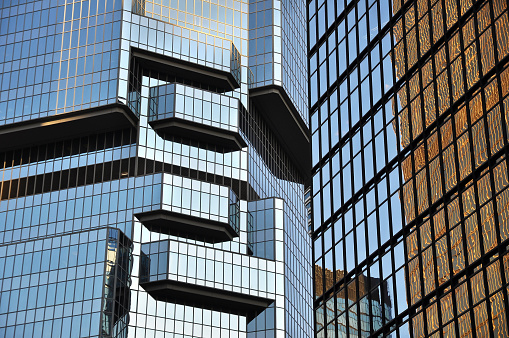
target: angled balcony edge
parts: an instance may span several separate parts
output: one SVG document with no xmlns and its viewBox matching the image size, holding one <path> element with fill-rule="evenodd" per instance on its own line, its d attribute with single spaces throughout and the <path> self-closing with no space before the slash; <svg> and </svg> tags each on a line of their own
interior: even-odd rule
<svg viewBox="0 0 509 338">
<path fill-rule="evenodd" d="M 174 117 L 150 121 L 149 123 L 154 130 L 163 137 L 171 135 L 176 135 L 188 139 L 201 141 L 222 146 L 228 150 L 240 150 L 247 145 L 239 133 L 217 127 L 209 126 L 196 122 Z"/>
<path fill-rule="evenodd" d="M 275 85 L 260 87 L 249 89 L 251 99 L 269 125 L 273 130 L 280 141 L 283 147 L 287 152 L 306 182 L 310 181 L 311 171 L 311 139 L 309 130 L 300 116 L 283 88 Z"/>
<path fill-rule="evenodd" d="M 198 240 L 210 243 L 213 243 L 229 241 L 238 236 L 232 226 L 227 223 L 204 219 L 202 218 L 178 213 L 166 210 L 157 210 L 135 214 L 139 221 L 147 227 L 151 231 Z"/>
<path fill-rule="evenodd" d="M 174 302 L 179 304 L 238 314 L 247 316 L 248 323 L 269 306 L 272 304 L 273 300 L 255 296 L 198 285 L 170 280 L 151 281 L 139 284 L 152 296 L 156 299 L 162 301 Z"/>
<path fill-rule="evenodd" d="M 230 72 L 221 70 L 168 56 L 148 51 L 135 48 L 131 48 L 131 55 L 141 61 L 143 70 L 154 70 L 172 75 L 190 81 L 194 81 L 199 83 L 206 84 L 225 91 L 231 91 L 241 86 Z"/>
<path fill-rule="evenodd" d="M 120 103 L 116 103 L 92 108 L 49 116 L 0 126 L 0 151 L 2 151 L 35 145 L 47 142 L 56 141 L 94 133 L 116 130 L 132 127 L 136 127 L 138 123 L 138 117 L 125 105 Z"/>
</svg>

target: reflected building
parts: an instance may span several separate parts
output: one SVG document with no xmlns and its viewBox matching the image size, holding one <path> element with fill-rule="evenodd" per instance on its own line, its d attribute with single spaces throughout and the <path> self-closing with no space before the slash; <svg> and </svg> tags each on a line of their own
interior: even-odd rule
<svg viewBox="0 0 509 338">
<path fill-rule="evenodd" d="M 507 326 L 508 306 L 507 282 L 508 274 L 508 175 L 506 157 L 508 147 L 509 69 L 509 21 L 506 1 L 370 1 L 312 1 L 308 3 L 310 82 L 313 181 L 311 194 L 312 206 L 313 256 L 315 267 L 315 282 L 330 273 L 331 283 L 315 284 L 315 333 L 317 337 L 358 336 L 429 337 L 504 337 L 509 335 Z M 385 283 L 388 294 L 380 293 L 388 302 L 391 314 L 382 318 L 382 325 L 378 327 L 376 316 L 368 316 L 370 332 L 361 334 L 361 324 L 347 318 L 347 333 L 339 330 L 340 317 L 349 314 L 334 301 L 335 296 L 361 284 L 363 276 L 378 278 Z M 349 307 L 357 315 L 361 312 L 360 301 Z M 374 283 L 369 290 L 381 291 L 383 287 Z M 321 315 L 327 309 L 334 309 L 330 317 Z"/>
<path fill-rule="evenodd" d="M 344 289 L 329 300 L 325 307 L 317 310 L 316 316 L 317 330 L 324 329 L 320 325 L 325 322 L 330 322 L 336 312 L 335 307 L 343 314 L 334 323 L 337 327 L 333 325 L 327 327 L 327 336 L 335 336 L 336 332 L 341 336 L 351 335 L 352 336 L 369 336 L 370 332 L 370 322 L 377 329 L 382 328 L 382 322 L 391 320 L 390 297 L 385 283 L 376 278 L 370 279 L 365 276 L 359 276 L 359 284 L 355 285 L 360 289 L 352 288 Z M 323 271 L 319 265 L 315 265 L 315 275 L 319 277 L 315 279 L 315 289 L 320 290 L 324 288 L 329 288 L 333 285 L 334 272 L 327 270 Z M 376 290 L 368 294 L 373 285 L 381 285 L 381 295 Z M 359 302 L 359 312 L 353 311 L 352 305 Z M 340 276 L 344 276 L 344 272 L 339 270 L 334 273 Z"/>
<path fill-rule="evenodd" d="M 312 335 L 312 297 L 311 240 L 308 233 L 305 193 L 310 184 L 310 142 L 307 93 L 305 3 L 291 1 L 89 0 L 38 1 L 8 0 L 0 3 L 0 226 L 0 337 L 308 337 Z"/>
</svg>

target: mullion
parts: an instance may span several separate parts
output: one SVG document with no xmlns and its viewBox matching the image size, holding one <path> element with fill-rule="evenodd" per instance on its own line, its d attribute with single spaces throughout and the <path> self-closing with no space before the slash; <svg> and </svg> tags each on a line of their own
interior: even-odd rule
<svg viewBox="0 0 509 338">
<path fill-rule="evenodd" d="M 421 170 L 426 170 L 424 177 L 426 181 L 428 211 L 432 196 L 431 184 L 430 162 L 428 154 L 429 138 L 433 133 L 437 133 L 437 143 L 440 139 L 440 129 L 437 125 L 436 131 L 430 130 L 424 135 L 422 145 L 424 149 L 424 160 L 425 164 Z M 429 220 L 430 234 L 432 242 L 427 250 L 431 250 L 433 265 L 433 271 L 434 281 L 433 290 L 437 290 L 438 276 L 436 261 L 436 241 L 434 228 L 435 226 L 435 221 L 431 214 L 428 220 Z M 424 117 L 426 112 L 423 98 L 421 97 L 423 92 L 422 83 L 422 72 L 417 72 L 419 91 L 415 99 L 420 98 L 420 116 L 423 129 L 426 125 L 426 121 Z M 423 308 L 424 324 L 425 332 L 429 335 L 427 322 L 429 322 L 427 309 L 436 304 L 437 308 L 437 314 L 438 318 L 442 318 L 441 311 L 440 298 L 435 296 L 435 300 Z M 417 51 L 421 52 L 419 28 L 419 20 L 417 10 L 415 10 L 415 23 Z M 438 102 L 438 92 L 435 81 L 430 85 L 434 86 L 434 99 L 437 104 Z M 436 66 L 433 57 L 432 68 L 435 75 L 436 73 Z M 433 25 L 430 25 L 429 34 L 433 37 Z M 440 320 L 438 326 L 438 330 L 442 329 L 442 324 Z M 424 268 L 421 275 L 424 277 Z M 409 101 L 409 109 L 411 109 L 411 104 Z M 436 106 L 434 107 L 436 115 Z M 429 4 L 429 8 L 431 8 L 431 4 Z"/>
<path fill-rule="evenodd" d="M 463 39 L 463 25 L 458 29 L 458 33 L 460 44 L 460 53 L 458 57 L 461 57 L 462 71 L 461 75 L 463 78 L 463 94 L 468 93 L 467 80 L 467 70 L 465 58 L 465 45 Z M 454 302 L 453 304 L 454 316 L 453 320 L 457 337 L 460 336 L 459 316 L 456 297 L 457 299 L 456 287 L 451 290 Z M 456 227 L 460 226 L 463 248 L 463 257 L 465 266 L 468 266 L 468 252 L 466 249 L 467 245 L 466 244 L 467 239 L 465 235 L 464 226 L 463 227 L 464 222 L 460 220 L 460 222 L 454 226 Z M 453 138 L 452 143 L 455 150 L 454 153 L 459 155 L 458 148 L 458 137 L 462 135 L 456 135 L 456 121 L 455 114 L 451 116 L 452 132 L 452 136 Z M 446 212 L 447 228 L 450 246 L 452 249 L 451 230 L 448 211 Z M 456 0 L 456 5 L 459 11 L 461 7 L 460 0 Z M 459 179 L 459 173 L 459 166 L 456 166 L 456 174 Z M 468 299 L 469 303 L 472 304 L 470 293 L 469 292 Z M 453 267 L 451 254 L 449 253 L 451 260 L 451 268 Z M 450 82 L 450 88 L 452 88 L 452 82 Z M 464 109 L 467 109 L 467 102 Z M 445 189 L 445 181 L 443 186 Z M 456 198 L 460 198 L 459 194 Z M 448 59 L 450 60 L 449 52 Z M 472 323 L 472 315 L 471 318 L 471 325 Z M 453 81 L 450 78 L 449 81 Z M 472 161 L 470 165 L 473 165 Z M 458 201 L 461 202 L 461 199 Z"/>
<path fill-rule="evenodd" d="M 369 242 L 369 226 L 368 221 L 367 206 L 364 209 L 364 221 L 363 219 L 365 230 L 365 246 L 366 256 L 365 261 L 369 261 L 369 247 L 370 249 Z M 371 211 L 371 215 L 375 212 L 375 222 L 377 217 L 376 215 L 376 211 L 378 207 L 379 203 L 378 198 L 377 188 L 373 187 L 374 197 L 375 209 Z M 376 330 L 374 330 L 373 320 L 369 320 L 369 332 L 372 333 Z M 372 140 L 365 147 L 372 147 L 372 153 L 375 154 L 374 144 L 372 136 Z M 375 135 L 374 130 L 374 126 L 370 119 L 369 126 L 371 131 L 371 135 Z M 370 318 L 373 318 L 372 307 L 370 306 L 368 311 Z M 370 299 L 370 295 L 372 291 L 372 287 L 370 283 L 367 294 Z M 368 278 L 372 278 L 371 276 L 371 272 L 367 273 Z M 366 187 L 366 182 L 364 182 L 364 187 Z M 373 162 L 372 166 L 376 165 Z M 377 245 L 378 243 L 378 237 L 377 239 Z"/>
<path fill-rule="evenodd" d="M 459 190 L 455 197 L 458 199 L 458 203 L 460 215 L 460 222 L 455 226 L 459 226 L 461 231 L 464 259 L 466 268 L 470 265 L 468 261 L 468 251 L 467 243 L 468 239 L 466 234 L 465 225 L 465 219 L 463 209 L 463 199 L 460 191 Z M 471 146 L 472 140 L 470 120 L 469 116 L 470 110 L 467 102 L 464 107 L 467 111 L 467 119 L 468 129 L 466 133 L 469 135 L 469 141 L 467 145 L 470 149 L 471 165 L 474 166 L 475 162 L 474 151 L 473 147 Z M 469 278 L 465 278 L 465 281 L 468 295 L 467 295 L 469 306 L 469 310 L 466 311 L 469 313 L 471 328 L 475 323 L 475 319 L 473 313 L 473 305 L 472 294 L 469 286 Z M 459 154 L 458 143 L 458 136 L 455 131 L 453 141 L 454 153 L 457 159 Z M 459 166 L 456 160 L 455 162 L 456 180 L 459 180 L 461 176 L 459 170 Z M 458 320 L 460 317 L 457 317 L 455 321 L 459 334 L 459 327 Z M 453 123 L 453 127 L 455 127 L 455 119 L 451 119 Z M 475 329 L 473 331 L 474 338 L 476 337 Z M 465 75 L 464 79 L 467 79 L 466 74 Z M 466 71 L 466 66 L 463 70 Z M 466 87 L 466 80 L 464 84 Z M 454 293 L 456 297 L 456 292 L 454 292 Z M 462 314 L 462 318 L 465 314 Z M 457 181 L 456 186 L 459 182 Z M 461 38 L 462 34 L 460 34 Z"/>
<path fill-rule="evenodd" d="M 474 265 L 477 259 L 470 264 L 468 254 L 469 250 L 467 245 L 468 239 L 466 231 L 466 224 L 465 209 L 463 206 L 463 194 L 469 189 L 474 189 L 474 197 L 476 206 L 475 210 L 467 217 L 470 218 L 475 217 L 477 220 L 477 233 L 479 240 L 478 244 L 482 259 L 484 250 L 484 246 L 482 242 L 482 234 L 480 234 L 480 229 L 481 223 L 479 211 L 479 202 L 476 190 L 476 179 L 472 179 L 462 191 L 458 193 L 457 197 L 460 205 L 460 215 L 463 234 L 465 239 L 464 244 L 465 253 L 467 253 L 465 260 L 466 260 L 465 265 L 467 266 Z M 470 147 L 470 153 L 471 165 L 475 167 L 475 151 L 473 143 L 474 142 L 471 118 L 471 111 L 470 106 L 468 103 L 465 107 L 467 114 L 467 130 L 465 133 L 469 135 L 470 141 L 467 146 Z M 465 283 L 467 283 L 469 306 L 468 313 L 469 311 L 471 324 L 475 329 L 475 320 L 472 285 L 471 282 L 472 275 L 466 277 Z M 477 332 L 473 329 L 473 334 L 474 338 L 477 337 Z M 457 172 L 459 175 L 459 168 L 457 168 Z M 482 300 L 478 305 L 481 305 Z M 479 175 L 475 175 L 476 178 Z M 478 94 L 480 94 L 479 90 Z"/>
<path fill-rule="evenodd" d="M 487 119 L 486 100 L 484 87 L 479 93 L 481 100 L 483 114 L 475 124 L 483 123 L 484 125 L 485 142 L 486 152 L 489 152 L 488 157 L 491 157 L 491 150 L 489 134 L 489 128 L 487 124 Z M 478 185 L 474 183 L 473 188 L 475 192 L 474 197 L 476 204 L 476 209 L 475 213 L 477 217 L 478 226 L 479 244 L 481 255 L 485 255 L 484 240 L 482 230 L 482 221 L 480 213 L 481 207 L 479 201 Z M 474 23 L 474 28 L 477 53 L 479 57 L 477 59 L 478 67 L 482 75 L 486 73 L 486 72 L 482 65 L 482 56 L 480 42 L 481 44 L 480 37 L 482 33 L 479 30 L 478 15 L 474 15 L 472 19 Z M 492 318 L 491 307 L 489 301 L 489 296 L 486 296 L 485 300 L 480 302 L 479 307 L 484 302 L 486 305 L 486 310 L 488 318 L 488 323 L 489 331 L 493 333 L 493 323 L 490 319 Z M 484 294 L 489 295 L 489 290 L 486 289 L 488 285 L 487 273 L 484 271 L 483 276 L 485 287 Z M 484 9 L 487 5 L 487 8 L 490 13 L 490 20 L 493 16 L 488 1 L 483 7 Z M 470 117 L 467 122 L 469 127 L 468 132 L 472 135 L 472 129 L 471 120 Z M 485 30 L 492 29 L 492 26 L 494 22 L 492 19 Z M 498 220 L 494 225 L 496 229 L 497 237 L 497 242 L 499 237 L 496 224 Z M 470 104 L 466 109 L 470 111 Z M 474 157 L 474 153 L 472 151 L 472 157 Z M 475 166 L 475 161 L 471 163 Z M 494 200 L 492 204 L 497 204 Z M 493 205 L 494 211 L 496 206 Z M 473 136 L 471 139 L 474 142 Z M 469 118 L 471 114 L 468 114 Z"/>
<path fill-rule="evenodd" d="M 424 288 L 425 282 L 423 264 L 423 250 L 420 237 L 420 230 L 423 223 L 416 228 L 417 244 L 418 253 L 411 261 L 417 260 L 416 268 L 418 272 L 417 278 L 419 278 L 420 289 L 418 290 L 420 299 L 412 299 L 415 295 L 410 294 L 409 300 L 413 303 L 420 301 L 422 304 L 418 307 L 416 307 L 409 321 L 412 332 L 415 332 L 414 325 L 422 321 L 422 329 L 425 335 L 428 335 L 426 320 L 426 309 L 429 302 L 423 302 L 424 296 Z M 408 164 L 411 166 L 410 177 L 404 178 L 405 180 L 401 183 L 403 187 L 410 184 L 413 196 L 413 202 L 410 208 L 413 209 L 413 220 L 419 216 L 419 202 L 417 184 L 417 175 L 415 161 L 415 152 L 419 147 L 419 143 L 416 143 L 412 150 L 404 160 Z M 408 36 L 409 30 L 406 24 L 407 16 L 403 14 L 409 13 L 410 8 L 402 14 L 401 21 L 402 36 L 398 44 L 403 44 L 403 71 L 405 78 L 409 76 L 410 69 L 408 63 Z M 413 124 L 413 110 L 411 106 L 411 101 L 409 81 L 405 81 L 403 85 L 406 104 L 403 110 L 398 110 L 398 115 L 401 115 L 405 109 L 407 114 L 408 136 L 410 140 L 414 140 L 417 135 L 414 135 Z M 405 207 L 403 210 L 404 219 L 411 215 L 406 215 Z M 395 58 L 393 64 L 397 64 Z M 407 275 L 410 277 L 410 270 Z M 414 3 L 409 7 L 413 7 Z M 423 141 L 422 146 L 425 146 Z M 417 323 L 415 321 L 417 318 Z"/>
<path fill-rule="evenodd" d="M 442 153 L 443 146 L 442 143 L 442 128 L 450 121 L 453 134 L 453 141 L 455 150 L 453 153 L 455 156 L 454 163 L 458 173 L 459 169 L 457 146 L 457 139 L 455 136 L 455 131 L 454 118 L 451 117 L 450 120 L 446 120 L 438 125 L 436 130 L 439 153 Z M 447 204 L 444 204 L 442 211 L 444 214 L 444 225 L 446 228 L 445 238 L 448 245 L 447 255 L 447 259 L 449 266 L 449 280 L 452 276 L 452 266 L 453 268 L 451 251 L 452 245 L 450 233 L 450 228 L 447 209 L 446 210 Z M 452 93 L 452 89 L 451 62 L 449 47 L 450 45 L 446 42 L 443 47 L 448 65 L 444 71 L 448 78 L 447 82 L 449 93 Z M 446 190 L 443 155 L 442 157 L 440 154 L 436 157 L 439 159 L 440 167 L 442 170 L 441 180 L 442 190 L 444 193 Z M 442 319 L 442 312 L 441 301 L 443 298 L 437 298 L 437 312 L 438 318 Z M 434 97 L 436 104 L 438 104 L 438 89 L 436 86 L 436 81 L 433 81 L 435 86 Z M 436 238 L 434 231 L 434 225 L 435 221 L 433 219 L 433 225 L 431 228 L 431 232 L 434 244 L 436 243 Z M 459 332 L 458 321 L 453 319 L 455 330 L 459 337 Z M 440 319 L 438 332 L 444 332 L 444 325 Z M 456 297 L 455 288 L 451 288 L 451 299 L 455 300 Z M 435 267 L 435 287 L 438 282 L 438 274 L 437 267 Z M 432 67 L 434 75 L 436 73 L 436 69 L 435 58 L 433 58 Z M 430 38 L 434 36 L 433 31 L 434 25 L 430 25 Z M 436 245 L 434 245 L 435 249 L 433 252 L 434 254 L 434 260 L 436 263 Z M 451 107 L 453 103 L 449 95 L 449 107 Z M 424 103 L 421 99 L 421 108 L 424 112 Z M 456 309 L 456 304 L 453 303 L 453 311 L 457 312 Z M 422 78 L 422 72 L 420 72 L 420 83 L 423 83 Z M 456 0 L 457 9 L 459 7 L 459 0 Z M 428 156 L 428 150 L 425 153 L 426 159 Z M 429 195 L 431 198 L 431 188 L 430 186 Z M 458 181 L 460 176 L 456 176 Z M 442 17 L 444 21 L 445 24 L 445 18 Z M 463 94 L 467 91 L 463 90 Z"/>
</svg>

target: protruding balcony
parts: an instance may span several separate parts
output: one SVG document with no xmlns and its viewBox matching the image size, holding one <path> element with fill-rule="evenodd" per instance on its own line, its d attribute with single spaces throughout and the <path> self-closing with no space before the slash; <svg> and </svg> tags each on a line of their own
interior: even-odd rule
<svg viewBox="0 0 509 338">
<path fill-rule="evenodd" d="M 239 269 L 235 275 L 230 275 L 223 272 L 231 263 L 226 262 L 212 250 L 205 255 L 205 250 L 196 253 L 198 257 L 184 253 L 170 251 L 170 242 L 166 240 L 157 242 L 146 243 L 141 245 L 140 274 L 140 285 L 153 297 L 158 300 L 203 308 L 246 316 L 249 322 L 271 304 L 275 300 L 270 298 L 274 295 L 275 288 L 272 283 L 269 290 L 268 284 L 259 285 L 259 279 L 275 280 L 275 271 L 263 272 L 272 276 L 260 276 L 260 271 L 255 267 L 260 262 L 254 262 L 253 267 L 249 266 Z M 241 256 L 233 258 L 242 262 Z M 179 262 L 186 262 L 185 265 Z M 265 260 L 263 264 L 267 264 Z"/>
<path fill-rule="evenodd" d="M 190 179 L 186 179 L 168 174 L 163 174 L 162 183 L 157 183 L 158 187 L 153 187 L 153 203 L 151 209 L 135 215 L 138 219 L 142 223 L 151 231 L 189 238 L 211 243 L 230 241 L 239 234 L 240 215 L 238 198 L 232 190 L 226 187 Z"/>
<path fill-rule="evenodd" d="M 254 318 L 272 303 L 272 300 L 235 292 L 222 290 L 210 287 L 170 280 L 141 283 L 142 287 L 157 300 L 166 301 L 224 312 L 229 312 L 247 316 L 249 321 Z"/>
<path fill-rule="evenodd" d="M 175 135 L 221 146 L 227 151 L 232 150 L 239 150 L 247 145 L 239 133 L 239 100 L 223 95 L 179 84 L 174 83 L 150 88 L 149 109 L 149 122 L 153 129 L 163 137 Z"/>
<path fill-rule="evenodd" d="M 122 129 L 136 126 L 138 122 L 138 117 L 128 106 L 118 103 L 114 104 L 106 105 L 65 113 L 58 114 L 0 126 L 0 151 L 41 144 L 47 142 L 66 139 L 84 135 Z"/>
<path fill-rule="evenodd" d="M 204 38 L 203 41 L 198 41 L 178 35 L 166 35 L 176 40 L 168 43 L 168 47 L 172 46 L 171 50 L 162 50 L 163 54 L 148 51 L 143 49 L 133 48 L 130 50 L 132 55 L 140 65 L 144 75 L 166 78 L 168 76 L 203 85 L 213 88 L 220 92 L 231 91 L 240 87 L 241 81 L 241 58 L 240 54 L 232 42 L 228 40 L 201 34 Z M 174 42 L 175 48 L 172 47 Z"/>
</svg>

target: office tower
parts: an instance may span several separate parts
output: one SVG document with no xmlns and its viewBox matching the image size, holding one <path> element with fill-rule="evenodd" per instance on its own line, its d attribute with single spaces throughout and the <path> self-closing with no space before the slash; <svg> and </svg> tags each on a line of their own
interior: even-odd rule
<svg viewBox="0 0 509 338">
<path fill-rule="evenodd" d="M 0 3 L 0 161 L 2 168 L 0 211 L 0 337 L 283 337 L 311 337 L 312 299 L 311 240 L 308 234 L 305 190 L 310 181 L 310 136 L 308 128 L 305 3 L 292 1 L 90 0 L 7 0 Z"/>
<path fill-rule="evenodd" d="M 508 337 L 508 293 L 509 183 L 507 170 L 509 89 L 509 21 L 506 1 L 495 0 L 481 1 L 422 1 L 361 0 L 357 1 L 308 1 L 310 98 L 313 178 L 311 195 L 313 215 L 313 256 L 315 267 L 315 333 L 317 337 L 365 336 L 418 337 Z M 369 309 L 362 303 L 371 302 L 384 309 L 381 317 L 378 310 Z M 347 309 L 344 295 L 348 295 Z"/>
</svg>

